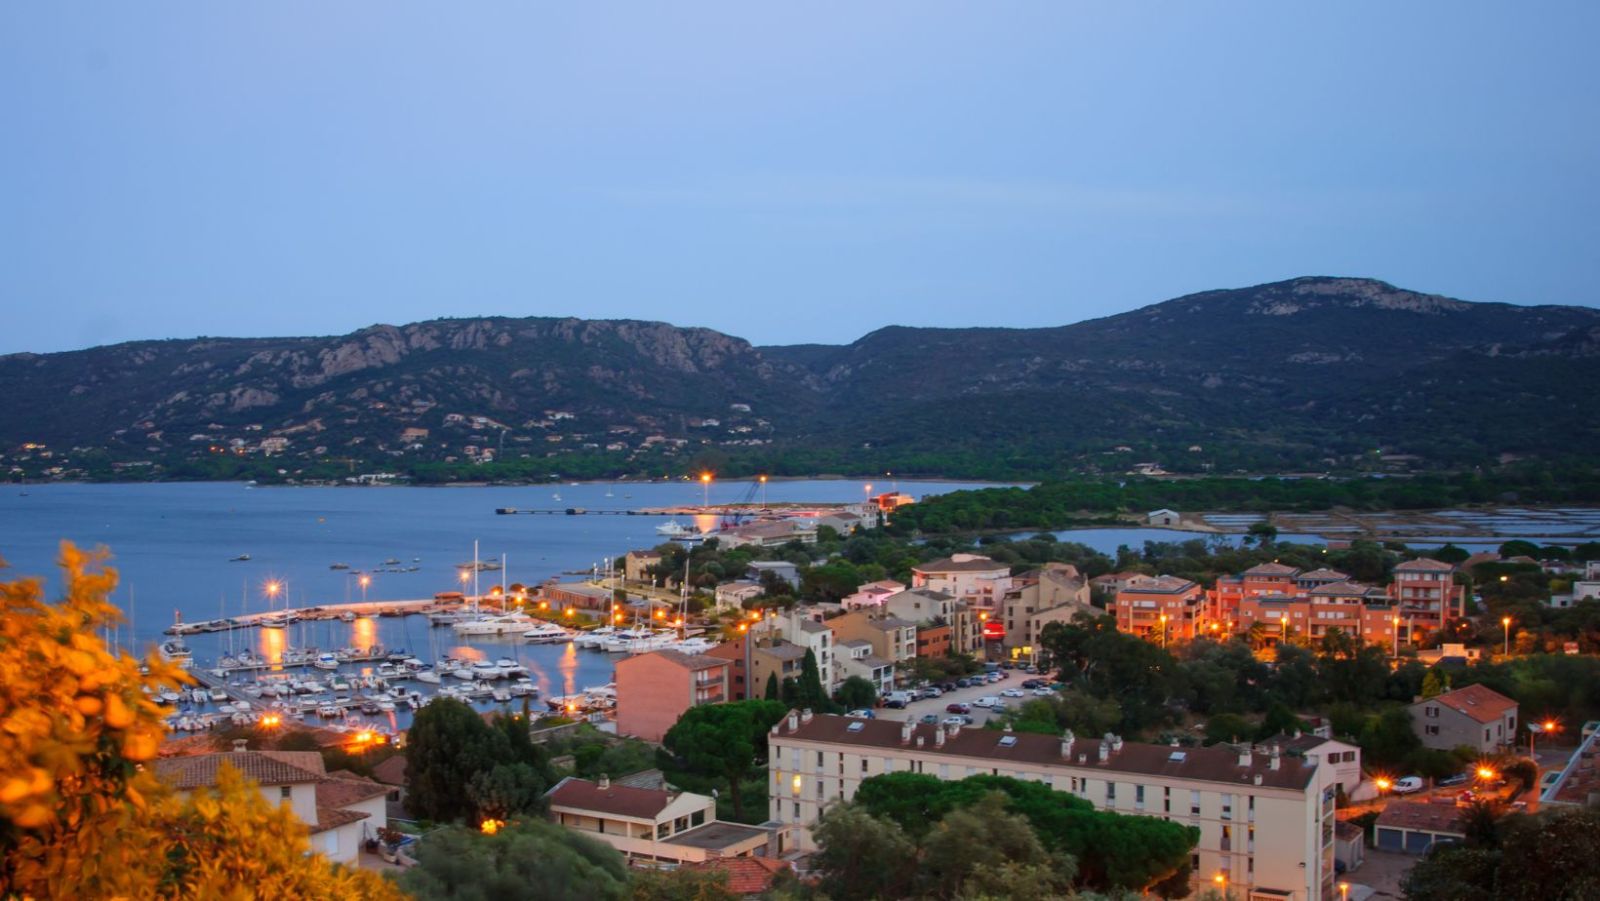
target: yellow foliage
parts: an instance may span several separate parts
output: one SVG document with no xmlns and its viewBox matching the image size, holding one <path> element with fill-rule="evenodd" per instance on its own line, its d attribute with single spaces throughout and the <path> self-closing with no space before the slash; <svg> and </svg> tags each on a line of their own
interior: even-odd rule
<svg viewBox="0 0 1600 901">
<path fill-rule="evenodd" d="M 397 899 L 404 896 L 379 876 L 308 856 L 307 832 L 288 809 L 275 806 L 233 770 L 225 766 L 217 788 L 185 798 L 162 784 L 139 764 L 156 756 L 162 736 L 161 709 L 146 697 L 143 687 L 175 686 L 190 681 L 184 672 L 153 654 L 143 663 L 129 656 L 108 653 L 93 636 L 121 616 L 107 599 L 116 582 L 115 570 L 104 567 L 106 551 L 85 552 L 64 541 L 60 559 L 66 587 L 61 601 L 46 604 L 37 578 L 0 584 L 0 898 L 316 898 Z"/>
</svg>

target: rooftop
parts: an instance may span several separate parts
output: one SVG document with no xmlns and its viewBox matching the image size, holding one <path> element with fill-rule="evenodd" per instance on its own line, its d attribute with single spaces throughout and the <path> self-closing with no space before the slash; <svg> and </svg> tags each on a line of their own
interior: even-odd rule
<svg viewBox="0 0 1600 901">
<path fill-rule="evenodd" d="M 386 796 L 391 789 L 387 786 L 367 780 L 332 779 L 316 784 L 316 802 L 318 807 L 341 808 L 377 797 Z"/>
<path fill-rule="evenodd" d="M 947 573 L 1009 571 L 1009 566 L 995 561 L 991 558 L 975 555 L 959 554 L 951 557 L 943 558 L 914 566 L 912 571 L 920 573 Z"/>
<path fill-rule="evenodd" d="M 391 786 L 406 786 L 407 758 L 402 754 L 396 754 L 373 766 L 373 775 L 378 781 Z"/>
<path fill-rule="evenodd" d="M 739 896 L 759 895 L 768 891 L 777 875 L 791 867 L 786 861 L 763 857 L 738 857 L 708 860 L 704 862 L 684 864 L 689 868 L 726 872 L 727 876 L 727 888 L 730 893 Z"/>
<path fill-rule="evenodd" d="M 1321 568 L 1302 573 L 1297 578 L 1304 581 L 1342 582 L 1349 579 L 1349 575 L 1329 568 Z"/>
<path fill-rule="evenodd" d="M 1463 835 L 1460 822 L 1462 810 L 1454 802 L 1437 804 L 1424 801 L 1407 801 L 1392 799 L 1378 817 L 1376 822 L 1379 827 L 1389 827 L 1459 835 Z"/>
<path fill-rule="evenodd" d="M 965 727 L 947 736 L 942 746 L 935 742 L 941 726 L 914 724 L 909 742 L 902 742 L 902 723 L 888 720 L 863 720 L 831 715 L 812 715 L 808 721 L 796 714 L 781 720 L 773 729 L 773 736 L 830 744 L 891 749 L 914 749 L 916 753 L 1043 765 L 1047 764 L 1236 785 L 1251 784 L 1258 775 L 1264 788 L 1302 790 L 1311 782 L 1316 766 L 1300 757 L 1280 756 L 1277 770 L 1272 768 L 1270 755 L 1251 752 L 1249 765 L 1240 766 L 1240 752 L 1225 745 L 1183 748 L 1123 741 L 1119 750 L 1111 751 L 1103 761 L 1097 757 L 1102 738 L 1079 738 L 1072 743 L 1070 759 L 1062 756 L 1062 737 Z"/>
<path fill-rule="evenodd" d="M 1298 568 L 1278 563 L 1263 563 L 1245 570 L 1244 575 L 1261 577 L 1276 576 L 1293 576 L 1300 572 Z"/>
<path fill-rule="evenodd" d="M 1431 572 L 1444 573 L 1453 572 L 1455 568 L 1453 565 L 1429 558 L 1419 558 L 1403 562 L 1394 567 L 1396 572 Z"/>
<path fill-rule="evenodd" d="M 1121 591 L 1141 593 L 1173 593 L 1186 591 L 1197 586 L 1193 581 L 1170 575 L 1142 576 L 1127 582 L 1122 587 Z"/>
<path fill-rule="evenodd" d="M 728 665 L 728 661 L 724 659 L 700 654 L 687 654 L 676 650 L 664 649 L 618 661 L 619 666 L 645 658 L 653 657 L 671 662 L 683 668 L 696 671 L 718 667 L 724 667 Z"/>
<path fill-rule="evenodd" d="M 1418 704 L 1434 702 L 1463 714 L 1481 723 L 1493 723 L 1518 707 L 1517 702 L 1479 684 L 1474 684 L 1419 701 Z"/>
<path fill-rule="evenodd" d="M 675 798 L 678 794 L 664 790 L 632 787 L 613 782 L 602 788 L 600 783 L 568 776 L 545 794 L 550 805 L 588 811 L 594 811 L 625 818 L 654 820 Z"/>
<path fill-rule="evenodd" d="M 225 762 L 253 781 L 265 786 L 316 783 L 324 780 L 325 768 L 319 752 L 244 751 L 214 753 L 161 759 L 154 762 L 154 770 L 160 778 L 179 789 L 191 789 L 216 785 L 218 771 Z"/>
<path fill-rule="evenodd" d="M 317 808 L 317 823 L 308 827 L 311 834 L 324 832 L 368 818 L 368 813 L 338 808 L 326 807 L 319 804 Z"/>
<path fill-rule="evenodd" d="M 722 821 L 713 820 L 704 825 L 671 836 L 669 840 L 671 844 L 717 850 L 765 834 L 767 830 L 758 827 Z"/>
</svg>

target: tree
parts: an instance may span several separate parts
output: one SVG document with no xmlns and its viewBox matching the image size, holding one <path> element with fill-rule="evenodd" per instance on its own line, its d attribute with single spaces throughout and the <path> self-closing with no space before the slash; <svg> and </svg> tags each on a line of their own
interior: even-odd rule
<svg viewBox="0 0 1600 901">
<path fill-rule="evenodd" d="M 741 783 L 755 770 L 757 762 L 765 762 L 768 730 L 788 712 L 783 704 L 764 700 L 747 700 L 722 704 L 704 705 L 690 708 L 664 736 L 663 745 L 689 770 L 704 776 L 719 777 L 727 781 L 736 817 L 743 818 Z"/>
<path fill-rule="evenodd" d="M 532 791 L 541 795 L 549 782 L 535 767 L 538 757 L 516 753 L 504 727 L 491 726 L 466 704 L 450 698 L 437 698 L 415 715 L 406 747 L 408 787 L 406 809 L 417 816 L 440 821 L 478 820 L 492 813 L 505 813 L 501 806 Z M 509 771 L 479 782 L 478 795 L 468 788 L 476 776 L 492 772 L 498 765 L 522 763 L 526 771 Z M 489 807 L 478 807 L 480 796 Z"/>
<path fill-rule="evenodd" d="M 181 797 L 141 764 L 155 757 L 162 733 L 162 711 L 143 696 L 143 686 L 176 686 L 189 680 L 181 671 L 152 654 L 144 677 L 135 658 L 107 652 L 97 635 L 121 616 L 107 600 L 116 583 L 116 572 L 103 566 L 107 551 L 85 553 L 66 541 L 61 546 L 64 593 L 59 603 L 45 603 L 37 578 L 0 584 L 0 704 L 5 726 L 0 732 L 0 890 L 19 897 L 71 897 L 201 898 L 235 896 L 241 885 L 262 896 L 397 899 L 394 889 L 374 874 L 344 868 L 310 853 L 303 826 L 288 808 L 268 803 L 259 790 L 227 765 L 220 768 L 216 786 Z"/>
<path fill-rule="evenodd" d="M 1421 746 L 1421 741 L 1413 730 L 1410 712 L 1405 707 L 1390 707 L 1368 721 L 1359 739 L 1359 743 L 1367 760 L 1376 766 L 1385 767 L 1399 766 L 1413 751 Z"/>
<path fill-rule="evenodd" d="M 847 709 L 871 709 L 877 704 L 877 692 L 870 681 L 860 676 L 850 676 L 843 681 L 834 696 L 837 703 Z"/>
<path fill-rule="evenodd" d="M 673 870 L 643 869 L 634 871 L 631 895 L 631 901 L 735 901 L 740 897 L 728 889 L 728 874 L 725 870 L 679 867 Z"/>
<path fill-rule="evenodd" d="M 1007 810 L 1008 797 L 1000 792 L 990 792 L 976 803 L 947 813 L 925 840 L 922 870 L 929 894 L 939 898 L 1015 896 L 995 894 L 1003 885 L 1025 886 L 1034 891 L 1026 897 L 1050 897 L 1064 894 L 1070 887 L 1075 868 L 1070 858 L 1057 858 L 1047 852 L 1028 820 Z"/>
<path fill-rule="evenodd" d="M 629 891 L 628 871 L 621 854 L 600 841 L 541 819 L 514 822 L 491 835 L 457 825 L 431 832 L 415 853 L 419 865 L 406 871 L 399 879 L 399 886 L 416 897 L 446 901 L 494 901 L 524 899 L 543 901 L 578 901 L 627 898 Z"/>
<path fill-rule="evenodd" d="M 798 682 L 795 702 L 797 706 L 823 713 L 833 712 L 833 705 L 821 683 L 819 666 L 813 650 L 808 647 L 802 660 L 801 674 Z"/>
<path fill-rule="evenodd" d="M 826 897 L 842 901 L 870 901 L 877 898 L 908 898 L 916 873 L 915 845 L 898 824 L 874 817 L 854 803 L 839 803 L 826 807 L 812 831 L 819 850 L 812 856 L 812 865 L 822 873 L 818 886 Z"/>
<path fill-rule="evenodd" d="M 479 818 L 502 820 L 518 814 L 539 812 L 544 808 L 543 794 L 550 784 L 525 763 L 503 763 L 495 765 L 492 769 L 472 774 L 465 786 L 466 794 Z"/>
<path fill-rule="evenodd" d="M 1423 680 L 1421 693 L 1423 698 L 1433 698 L 1449 690 L 1450 685 L 1449 674 L 1439 667 L 1429 668 Z"/>
<path fill-rule="evenodd" d="M 774 701 L 780 700 L 780 691 L 777 671 L 772 671 L 769 675 L 766 683 L 764 697 L 765 700 Z"/>
</svg>

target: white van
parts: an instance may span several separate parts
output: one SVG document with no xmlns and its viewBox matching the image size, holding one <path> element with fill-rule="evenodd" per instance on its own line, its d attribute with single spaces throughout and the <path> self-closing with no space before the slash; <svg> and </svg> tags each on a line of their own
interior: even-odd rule
<svg viewBox="0 0 1600 901">
<path fill-rule="evenodd" d="M 999 696 L 983 696 L 972 702 L 972 706 L 986 708 L 1000 708 L 1005 705 Z"/>
</svg>

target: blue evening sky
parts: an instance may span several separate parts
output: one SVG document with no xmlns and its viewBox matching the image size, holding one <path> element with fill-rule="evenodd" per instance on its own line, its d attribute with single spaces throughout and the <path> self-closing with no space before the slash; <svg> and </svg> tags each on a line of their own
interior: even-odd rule
<svg viewBox="0 0 1600 901">
<path fill-rule="evenodd" d="M 1049 2 L 1035 3 L 24 3 L 0 6 L 0 351 L 50 351 L 138 338 L 342 333 L 369 324 L 482 314 L 649 318 L 716 328 L 760 343 L 847 342 L 883 324 L 1056 326 L 1198 291 L 1317 273 L 1376 277 L 1416 290 L 1519 303 L 1598 303 L 1600 3 L 1358 2 Z"/>
</svg>

